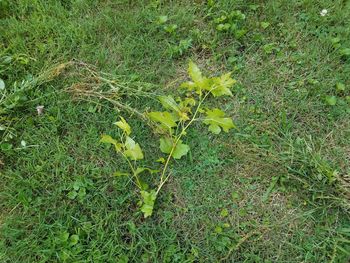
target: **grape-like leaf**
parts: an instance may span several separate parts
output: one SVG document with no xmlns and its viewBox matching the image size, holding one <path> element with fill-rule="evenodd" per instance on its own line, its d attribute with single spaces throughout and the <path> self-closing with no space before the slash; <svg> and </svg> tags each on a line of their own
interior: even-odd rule
<svg viewBox="0 0 350 263">
<path fill-rule="evenodd" d="M 222 128 L 225 132 L 228 132 L 230 128 L 235 128 L 235 126 L 231 118 L 224 117 L 224 112 L 219 109 L 215 108 L 215 109 L 206 111 L 207 116 L 205 118 L 203 122 L 208 125 L 209 125 L 209 131 L 213 132 L 215 134 L 219 134 Z"/>
<path fill-rule="evenodd" d="M 116 125 L 121 129 L 128 135 L 130 135 L 131 131 L 131 127 L 130 126 L 123 117 L 120 116 L 120 121 L 116 122 L 115 125 Z"/>
<path fill-rule="evenodd" d="M 191 61 L 189 62 L 188 73 L 190 77 L 191 77 L 192 81 L 183 83 L 180 87 L 186 88 L 190 91 L 195 90 L 196 94 L 201 94 L 203 89 L 204 90 L 210 90 L 211 84 L 211 79 L 202 76 L 202 74 L 200 70 L 196 64 Z"/>
<path fill-rule="evenodd" d="M 102 143 L 106 143 L 113 144 L 115 147 L 116 151 L 118 151 L 118 152 L 122 150 L 122 144 L 120 143 L 116 140 L 111 137 L 112 136 L 106 135 L 102 135 L 102 137 L 100 141 Z"/>
<path fill-rule="evenodd" d="M 144 191 L 140 191 L 142 199 L 142 203 L 141 210 L 143 213 L 145 218 L 146 218 L 152 215 L 155 201 L 157 196 L 156 192 L 153 190 L 149 191 L 151 192 L 146 191 L 142 190 Z"/>
<path fill-rule="evenodd" d="M 169 154 L 171 151 L 173 144 L 172 140 L 170 138 L 166 137 L 162 138 L 160 138 L 160 150 L 164 153 Z"/>
<path fill-rule="evenodd" d="M 142 151 L 140 145 L 133 140 L 133 139 L 128 136 L 129 137 L 126 137 L 125 145 L 126 149 L 124 152 L 125 156 L 129 157 L 132 160 L 139 160 L 144 158 L 143 152 Z"/>
<path fill-rule="evenodd" d="M 171 113 L 167 112 L 152 112 L 148 113 L 149 118 L 153 121 L 160 123 L 163 128 L 170 129 L 177 126 L 176 122 L 177 120 Z"/>
<path fill-rule="evenodd" d="M 182 156 L 186 155 L 190 148 L 188 145 L 182 143 L 182 140 L 179 140 L 172 153 L 172 157 L 175 159 L 181 159 L 182 157 Z M 173 142 L 171 138 L 165 137 L 164 138 L 160 138 L 160 148 L 163 153 L 169 154 L 171 151 L 173 147 Z"/>
<path fill-rule="evenodd" d="M 236 82 L 235 80 L 230 77 L 231 73 L 227 73 L 219 77 L 212 78 L 213 84 L 213 88 L 212 86 L 211 92 L 214 96 L 215 97 L 226 95 L 232 96 L 232 93 L 230 89 Z"/>
<path fill-rule="evenodd" d="M 187 154 L 190 148 L 188 145 L 182 143 L 182 140 L 179 140 L 173 152 L 172 156 L 176 159 L 181 159 L 182 157 L 183 156 Z"/>
</svg>

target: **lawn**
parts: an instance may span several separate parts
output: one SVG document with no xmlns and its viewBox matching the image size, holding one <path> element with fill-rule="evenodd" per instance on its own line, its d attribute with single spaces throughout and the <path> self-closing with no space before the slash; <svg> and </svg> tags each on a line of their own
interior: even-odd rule
<svg viewBox="0 0 350 263">
<path fill-rule="evenodd" d="M 149 0 L 0 0 L 0 262 L 119 262 L 331 262 L 348 263 L 350 258 L 350 1 L 346 0 L 248 0 Z M 217 128 L 195 120 L 180 140 L 184 147 L 179 159 L 170 157 L 165 176 L 169 176 L 156 197 L 152 215 L 146 216 L 144 210 L 146 185 L 156 190 L 159 174 L 142 171 L 140 184 L 130 175 L 122 175 L 119 171 L 128 171 L 128 164 L 116 147 L 100 142 L 103 135 L 118 138 L 125 135 L 114 123 L 124 117 L 133 130 L 130 136 L 141 146 L 144 158 L 136 163 L 157 170 L 164 169 L 164 145 L 159 149 L 161 133 L 149 112 L 165 111 L 158 99 L 169 95 L 179 103 L 178 97 L 195 96 L 194 92 L 182 87 L 194 75 L 188 65 L 195 65 L 207 76 L 217 80 L 229 71 L 236 82 L 230 86 L 229 96 L 208 96 L 203 113 L 216 107 L 225 112 L 225 120 L 235 124 L 217 134 Z"/>
</svg>

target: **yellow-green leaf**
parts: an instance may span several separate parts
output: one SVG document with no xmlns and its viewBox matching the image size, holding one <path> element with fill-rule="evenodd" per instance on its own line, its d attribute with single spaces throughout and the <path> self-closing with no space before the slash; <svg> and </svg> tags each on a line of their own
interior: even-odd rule
<svg viewBox="0 0 350 263">
<path fill-rule="evenodd" d="M 112 144 L 119 143 L 109 135 L 104 135 L 106 134 L 102 135 L 102 136 L 100 140 L 101 143 L 108 143 Z"/>
<path fill-rule="evenodd" d="M 146 218 L 152 215 L 155 201 L 157 196 L 156 192 L 153 190 L 149 191 L 151 192 L 146 191 L 142 190 L 144 191 L 140 191 L 140 192 L 142 199 L 142 203 L 141 210 L 143 213 L 145 218 Z"/>
<path fill-rule="evenodd" d="M 125 145 L 126 149 L 124 152 L 125 156 L 129 157 L 132 160 L 139 160 L 144 158 L 143 152 L 142 151 L 140 145 L 133 140 L 133 139 L 128 136 L 129 137 L 126 137 Z"/>
<path fill-rule="evenodd" d="M 114 176 L 118 177 L 123 176 L 127 176 L 130 174 L 126 172 L 116 171 L 114 174 Z"/>
<path fill-rule="evenodd" d="M 168 154 L 170 153 L 173 146 L 173 144 L 172 139 L 171 139 L 167 137 L 163 137 L 165 138 L 160 138 L 160 150 L 164 153 Z"/>
<path fill-rule="evenodd" d="M 188 145 L 182 143 L 182 140 L 179 140 L 173 152 L 172 156 L 176 159 L 181 159 L 182 157 L 183 156 L 187 154 L 190 148 Z"/>
<path fill-rule="evenodd" d="M 196 64 L 191 61 L 189 62 L 188 73 L 190 77 L 191 77 L 192 81 L 183 83 L 180 87 L 186 88 L 190 91 L 195 90 L 196 94 L 201 94 L 203 89 L 204 90 L 210 90 L 211 84 L 211 79 L 202 76 L 202 74 L 200 70 Z"/>
<path fill-rule="evenodd" d="M 170 96 L 161 96 L 160 95 L 159 100 L 164 108 L 167 109 L 169 109 L 175 112 L 179 112 L 180 110 L 179 106 L 176 102 L 173 97 L 169 95 Z"/>
<path fill-rule="evenodd" d="M 182 140 L 179 140 L 172 153 L 172 157 L 175 159 L 181 159 L 182 156 L 186 155 L 189 150 L 190 149 L 188 145 L 182 143 Z M 169 154 L 171 151 L 173 147 L 173 142 L 171 138 L 165 137 L 164 138 L 160 138 L 160 148 L 163 153 Z"/>
<path fill-rule="evenodd" d="M 208 125 L 209 125 L 209 131 L 214 132 L 212 133 L 218 134 L 220 133 L 222 128 L 225 132 L 226 132 L 230 131 L 228 130 L 235 127 L 231 118 L 224 117 L 224 112 L 219 109 L 215 108 L 215 109 L 206 111 L 207 116 L 205 118 L 203 122 Z"/>
<path fill-rule="evenodd" d="M 149 118 L 153 121 L 160 123 L 164 128 L 169 129 L 170 129 L 177 126 L 176 121 L 177 121 L 175 117 L 171 113 L 167 112 L 152 112 L 148 113 Z"/>
<path fill-rule="evenodd" d="M 225 208 L 221 210 L 220 215 L 223 217 L 227 217 L 229 214 L 228 210 Z"/>
<path fill-rule="evenodd" d="M 115 125 L 116 125 L 121 129 L 128 135 L 130 135 L 131 131 L 131 127 L 130 126 L 123 117 L 120 116 L 120 121 L 116 122 Z"/>
<path fill-rule="evenodd" d="M 213 85 L 211 92 L 214 96 L 215 97 L 226 95 L 232 96 L 232 93 L 230 89 L 236 82 L 235 80 L 230 77 L 231 75 L 231 73 L 227 73 L 219 77 L 213 78 L 212 77 Z"/>
<path fill-rule="evenodd" d="M 199 68 L 196 64 L 191 61 L 189 62 L 188 73 L 194 83 L 199 83 L 203 81 L 202 73 L 201 72 Z"/>
<path fill-rule="evenodd" d="M 196 105 L 196 100 L 192 98 L 186 98 L 182 101 L 181 101 L 180 105 L 183 107 L 194 106 Z"/>
<path fill-rule="evenodd" d="M 190 108 L 184 107 L 181 100 L 180 105 L 179 105 L 172 96 L 161 96 L 160 95 L 159 100 L 163 106 L 165 108 L 173 111 L 173 114 L 177 115 L 175 116 L 177 117 L 173 119 L 176 121 L 179 119 L 179 120 L 184 121 L 189 120 L 188 114 L 187 114 L 190 110 Z"/>
<path fill-rule="evenodd" d="M 158 159 L 155 161 L 163 164 L 167 161 L 162 157 Z"/>
<path fill-rule="evenodd" d="M 102 135 L 102 137 L 100 141 L 101 143 L 105 143 L 112 144 L 115 146 L 116 151 L 121 151 L 122 147 L 122 144 L 120 143 L 116 140 L 111 137 L 112 136 L 106 135 Z"/>
<path fill-rule="evenodd" d="M 336 105 L 337 101 L 337 97 L 335 96 L 326 96 L 325 100 L 328 105 L 332 106 Z"/>
<path fill-rule="evenodd" d="M 181 88 L 184 88 L 190 91 L 194 90 L 195 88 L 196 90 L 196 84 L 194 82 L 190 81 L 186 82 L 185 82 L 180 85 Z"/>
</svg>

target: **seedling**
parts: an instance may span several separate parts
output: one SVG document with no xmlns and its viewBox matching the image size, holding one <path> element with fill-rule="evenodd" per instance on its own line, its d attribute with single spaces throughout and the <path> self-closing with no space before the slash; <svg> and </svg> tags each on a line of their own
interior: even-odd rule
<svg viewBox="0 0 350 263">
<path fill-rule="evenodd" d="M 268 22 L 261 22 L 260 24 L 263 29 L 265 29 L 269 27 L 270 25 L 270 23 Z"/>
<path fill-rule="evenodd" d="M 176 58 L 180 57 L 186 53 L 192 46 L 192 40 L 193 39 L 190 38 L 181 40 L 180 41 L 178 45 L 173 45 L 169 47 L 169 51 L 170 55 L 172 58 Z"/>
<path fill-rule="evenodd" d="M 336 88 L 338 92 L 344 92 L 346 88 L 344 84 L 339 82 L 336 84 Z"/>
<path fill-rule="evenodd" d="M 239 10 L 234 10 L 236 11 L 233 11 L 229 14 L 225 15 L 221 15 L 221 16 L 214 19 L 214 23 L 216 24 L 216 29 L 221 32 L 230 32 L 238 39 L 245 35 L 247 31 L 242 27 L 242 23 L 245 19 L 245 15 Z"/>
<path fill-rule="evenodd" d="M 144 155 L 140 145 L 131 138 L 132 129 L 125 119 L 121 116 L 119 121 L 114 124 L 123 131 L 119 141 L 108 135 L 103 135 L 100 142 L 112 144 L 117 152 L 125 159 L 129 167 L 129 171 L 116 171 L 115 176 L 130 176 L 140 192 L 140 208 L 146 218 L 151 216 L 153 212 L 155 202 L 160 191 L 171 175 L 168 171 L 169 165 L 173 159 L 181 159 L 189 153 L 190 146 L 184 143 L 183 139 L 194 122 L 201 121 L 208 126 L 208 130 L 214 134 L 218 134 L 222 131 L 227 132 L 235 126 L 231 118 L 225 117 L 225 113 L 221 109 L 215 108 L 208 108 L 203 105 L 209 97 L 232 96 L 230 88 L 237 82 L 231 78 L 231 72 L 217 77 L 204 77 L 196 64 L 190 61 L 188 70 L 191 80 L 182 84 L 179 88 L 186 91 L 185 96 L 176 100 L 171 96 L 161 96 L 158 98 L 163 107 L 167 111 L 154 111 L 146 113 L 147 117 L 155 124 L 155 132 L 160 135 L 159 146 L 162 156 L 156 161 L 163 164 L 161 171 L 138 166 L 137 161 L 144 159 Z M 140 175 L 145 172 L 153 174 L 158 174 L 158 181 L 155 186 L 151 188 L 148 184 L 144 183 Z"/>
<path fill-rule="evenodd" d="M 164 24 L 168 21 L 168 16 L 164 15 L 163 16 L 159 16 L 157 22 L 159 25 Z"/>
<path fill-rule="evenodd" d="M 170 25 L 164 26 L 164 30 L 169 33 L 174 33 L 178 27 L 176 24 L 174 24 Z"/>
<path fill-rule="evenodd" d="M 337 102 L 337 100 L 336 96 L 326 96 L 325 101 L 328 105 L 333 106 L 335 106 Z"/>
</svg>

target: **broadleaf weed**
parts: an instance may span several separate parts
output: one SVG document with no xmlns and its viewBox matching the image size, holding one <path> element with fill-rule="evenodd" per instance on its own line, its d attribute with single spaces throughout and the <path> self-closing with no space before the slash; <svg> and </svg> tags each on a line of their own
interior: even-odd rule
<svg viewBox="0 0 350 263">
<path fill-rule="evenodd" d="M 231 118 L 224 117 L 225 112 L 217 108 L 211 109 L 207 108 L 204 104 L 209 97 L 232 96 L 230 88 L 237 82 L 231 78 L 230 73 L 225 74 L 219 77 L 207 77 L 203 76 L 201 71 L 196 64 L 190 61 L 188 71 L 191 80 L 180 85 L 180 89 L 185 91 L 184 96 L 174 99 L 171 95 L 158 97 L 159 101 L 167 111 L 160 112 L 160 111 L 147 112 L 145 115 L 155 124 L 155 132 L 160 135 L 160 148 L 161 152 L 168 155 L 159 158 L 156 162 L 160 162 L 163 165 L 161 170 L 155 170 L 138 166 L 137 161 L 144 159 L 144 155 L 140 145 L 131 138 L 132 129 L 124 118 L 120 116 L 120 121 L 114 123 L 123 131 L 118 141 L 108 135 L 103 135 L 101 139 L 101 143 L 106 143 L 114 145 L 116 152 L 120 154 L 125 160 L 129 167 L 130 172 L 120 171 L 115 172 L 119 176 L 130 175 L 140 192 L 141 198 L 139 204 L 145 218 L 152 215 L 156 198 L 166 182 L 170 179 L 171 174 L 168 170 L 172 159 L 180 159 L 187 155 L 190 150 L 190 146 L 184 143 L 182 139 L 187 133 L 192 124 L 197 121 L 202 121 L 204 124 L 209 125 L 208 130 L 215 134 L 219 134 L 222 130 L 226 132 L 235 127 Z M 157 183 L 151 188 L 141 180 L 140 174 L 145 171 L 158 174 Z"/>
</svg>

